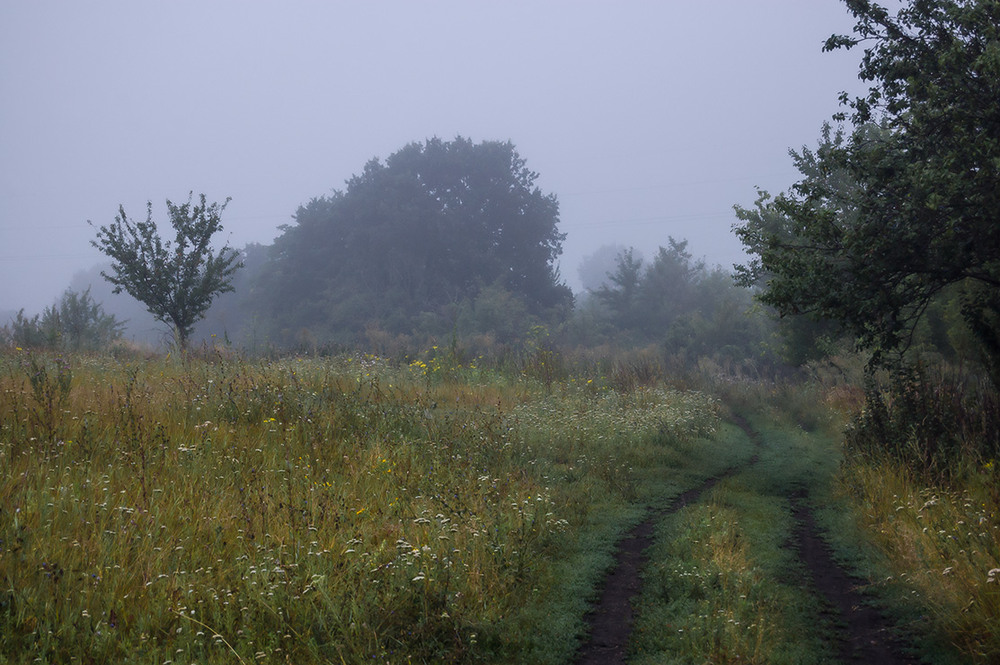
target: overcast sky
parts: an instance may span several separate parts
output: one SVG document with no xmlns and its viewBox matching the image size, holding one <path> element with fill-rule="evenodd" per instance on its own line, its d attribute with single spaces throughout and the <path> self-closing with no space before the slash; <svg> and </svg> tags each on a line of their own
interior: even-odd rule
<svg viewBox="0 0 1000 665">
<path fill-rule="evenodd" d="M 86 220 L 108 224 L 122 203 L 132 218 L 143 219 L 146 200 L 153 200 L 155 220 L 165 219 L 164 200 L 185 201 L 190 190 L 216 200 L 233 197 L 223 219 L 226 238 L 236 248 L 253 241 L 269 245 L 301 204 L 341 187 L 370 157 L 385 157 L 410 142 L 431 137 L 512 140 L 545 192 L 558 195 L 565 242 L 560 273 L 576 289 L 579 261 L 605 243 L 635 246 L 649 256 L 670 236 L 689 239 L 692 253 L 728 267 L 742 259 L 739 243 L 731 234 L 733 204 L 752 205 L 756 185 L 778 193 L 797 178 L 786 151 L 815 143 L 822 123 L 838 110 L 838 92 L 859 90 L 856 52 L 822 53 L 822 42 L 834 32 L 849 33 L 854 24 L 840 0 L 752 0 L 607 2 L 257 1 L 6 1 L 0 4 L 0 311 L 26 307 L 30 314 L 57 300 L 76 272 L 102 262 Z"/>
</svg>

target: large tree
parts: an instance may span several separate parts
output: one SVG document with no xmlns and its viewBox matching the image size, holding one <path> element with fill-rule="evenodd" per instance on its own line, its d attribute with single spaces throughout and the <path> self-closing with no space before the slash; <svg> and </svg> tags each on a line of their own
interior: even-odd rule
<svg viewBox="0 0 1000 665">
<path fill-rule="evenodd" d="M 870 83 L 869 94 L 852 99 L 841 95 L 849 110 L 836 119 L 852 121 L 849 136 L 825 134 L 819 150 L 795 156 L 803 179 L 788 192 L 772 198 L 763 193 L 753 210 L 736 209 L 743 223 L 734 230 L 756 258 L 739 270 L 744 283 L 762 285 L 761 299 L 783 314 L 804 314 L 841 322 L 878 361 L 908 346 L 916 324 L 934 298 L 952 284 L 965 289 L 964 318 L 979 339 L 988 364 L 1000 369 L 1000 100 L 1000 2 L 996 0 L 913 0 L 894 13 L 868 0 L 844 0 L 857 22 L 852 36 L 835 35 L 826 42 L 827 49 L 864 47 L 859 78 Z"/>
<path fill-rule="evenodd" d="M 114 285 L 114 293 L 125 291 L 144 304 L 155 319 L 171 326 L 176 344 L 183 350 L 195 324 L 204 317 L 215 295 L 232 290 L 232 278 L 241 265 L 239 253 L 227 246 L 216 252 L 211 246 L 211 238 L 222 229 L 221 215 L 229 201 L 208 204 L 204 193 L 197 204 L 192 203 L 193 192 L 186 203 L 177 206 L 167 199 L 170 223 L 175 232 L 175 242 L 163 241 L 152 218 L 152 202 L 147 202 L 147 220 L 138 222 L 128 218 L 122 205 L 113 224 L 98 228 L 96 239 L 91 244 L 112 259 L 111 273 L 101 272 L 102 276 Z"/>
<path fill-rule="evenodd" d="M 383 161 L 374 159 L 346 183 L 346 189 L 315 199 L 299 209 L 293 226 L 286 227 L 273 246 L 272 257 L 259 283 L 257 302 L 278 328 L 294 333 L 302 328 L 343 339 L 356 336 L 371 324 L 396 332 L 408 332 L 421 322 L 447 319 L 447 309 L 463 302 L 472 302 L 484 287 L 496 286 L 521 299 L 533 314 L 570 304 L 571 292 L 560 280 L 554 264 L 565 236 L 558 231 L 558 203 L 554 195 L 542 193 L 535 183 L 538 174 L 530 171 L 511 142 L 488 141 L 477 144 L 460 136 L 451 142 L 435 139 L 409 144 Z"/>
</svg>

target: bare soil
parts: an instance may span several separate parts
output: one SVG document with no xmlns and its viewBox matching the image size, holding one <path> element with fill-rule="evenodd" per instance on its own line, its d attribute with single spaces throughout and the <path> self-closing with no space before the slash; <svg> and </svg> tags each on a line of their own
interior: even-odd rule
<svg viewBox="0 0 1000 665">
<path fill-rule="evenodd" d="M 859 591 L 860 581 L 850 576 L 834 559 L 828 545 L 821 535 L 804 495 L 797 493 L 790 496 L 795 524 L 789 547 L 797 551 L 806 575 L 805 584 L 823 600 L 835 637 L 839 658 L 845 663 L 889 665 L 917 665 L 921 659 L 907 656 L 890 623 Z M 651 545 L 656 524 L 666 516 L 694 502 L 721 480 L 741 470 L 731 469 L 678 496 L 667 508 L 655 511 L 618 542 L 615 565 L 604 580 L 599 599 L 587 616 L 589 638 L 581 647 L 574 662 L 578 665 L 624 665 L 633 622 L 633 602 L 641 592 L 642 570 L 648 560 L 647 548 Z M 743 419 L 734 420 L 759 446 L 761 438 Z M 756 463 L 756 455 L 748 465 Z"/>
<path fill-rule="evenodd" d="M 840 629 L 836 631 L 838 654 L 843 663 L 876 663 L 880 665 L 915 665 L 922 662 L 919 658 L 907 656 L 891 622 L 859 591 L 864 582 L 848 574 L 834 559 L 830 547 L 822 537 L 812 513 L 802 494 L 795 494 L 790 497 L 796 525 L 789 546 L 796 549 L 807 574 L 806 584 L 823 600 L 832 623 Z"/>
<path fill-rule="evenodd" d="M 702 493 L 710 489 L 722 479 L 735 473 L 738 469 L 730 469 L 722 475 L 710 478 L 700 485 L 681 494 L 666 508 L 655 511 L 634 528 L 618 543 L 615 567 L 606 575 L 599 600 L 586 617 L 589 628 L 589 639 L 578 652 L 575 662 L 579 665 L 617 665 L 626 663 L 625 657 L 633 622 L 633 600 L 640 594 L 642 582 L 641 572 L 648 560 L 646 551 L 653 541 L 653 534 L 656 524 L 666 516 L 698 500 Z"/>
</svg>

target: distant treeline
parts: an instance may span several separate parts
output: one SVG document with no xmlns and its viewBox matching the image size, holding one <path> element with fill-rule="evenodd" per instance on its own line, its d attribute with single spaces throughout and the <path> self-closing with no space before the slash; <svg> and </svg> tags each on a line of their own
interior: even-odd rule
<svg viewBox="0 0 1000 665">
<path fill-rule="evenodd" d="M 302 205 L 271 246 L 249 245 L 242 250 L 244 267 L 235 276 L 233 292 L 220 295 L 195 330 L 192 341 L 230 344 L 251 351 L 275 350 L 328 351 L 346 347 L 365 347 L 400 355 L 438 343 L 461 344 L 475 353 L 517 348 L 528 341 L 577 345 L 663 345 L 668 351 L 692 355 L 719 353 L 738 355 L 758 351 L 769 328 L 765 317 L 747 315 L 752 303 L 749 290 L 735 287 L 729 274 L 693 260 L 684 242 L 668 238 L 646 267 L 638 249 L 601 250 L 590 259 L 591 269 L 600 264 L 599 286 L 575 298 L 555 267 L 566 235 L 559 231 L 559 204 L 555 195 L 543 193 L 512 142 L 478 142 L 459 137 L 451 141 L 433 139 L 408 145 L 382 161 L 374 158 L 340 190 Z M 64 298 L 81 298 L 104 309 L 90 311 L 94 325 L 108 330 L 93 339 L 111 342 L 126 325 L 128 337 L 156 346 L 169 340 L 168 334 L 130 297 L 113 294 L 97 268 L 76 278 Z M 33 320 L 22 313 L 4 329 L 14 343 L 54 346 L 57 339 L 64 339 L 52 310 Z"/>
<path fill-rule="evenodd" d="M 242 249 L 243 268 L 235 275 L 232 292 L 219 295 L 192 335 L 193 344 L 228 345 L 250 353 L 287 352 L 328 353 L 354 347 L 398 357 L 412 356 L 434 345 L 448 345 L 474 355 L 511 353 L 527 347 L 650 349 L 682 364 L 705 358 L 801 363 L 851 344 L 833 324 L 790 315 L 779 320 L 754 300 L 754 289 L 736 285 L 730 272 L 693 258 L 685 241 L 667 237 L 646 261 L 643 248 L 604 246 L 582 262 L 579 272 L 586 290 L 574 297 L 555 267 L 566 235 L 559 231 L 559 200 L 535 186 L 536 177 L 510 142 L 487 141 L 476 144 L 460 136 L 451 142 L 435 139 L 409 144 L 383 161 L 374 158 L 340 190 L 302 205 L 271 246 L 252 244 Z M 65 349 L 97 349 L 124 337 L 152 347 L 171 343 L 170 333 L 128 295 L 113 295 L 99 267 L 77 276 L 61 301 L 34 318 L 18 312 L 1 330 L 8 344 Z M 918 339 L 947 355 L 956 355 L 967 343 L 957 315 L 958 301 L 945 294 L 929 309 Z"/>
</svg>

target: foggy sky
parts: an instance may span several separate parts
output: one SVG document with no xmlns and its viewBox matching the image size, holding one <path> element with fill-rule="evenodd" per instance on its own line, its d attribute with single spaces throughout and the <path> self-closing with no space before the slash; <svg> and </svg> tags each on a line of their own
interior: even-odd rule
<svg viewBox="0 0 1000 665">
<path fill-rule="evenodd" d="M 838 0 L 718 0 L 714 2 L 304 2 L 188 1 L 3 2 L 0 13 L 0 310 L 39 311 L 60 296 L 76 272 L 102 262 L 86 220 L 108 225 L 122 203 L 132 219 L 144 219 L 146 200 L 153 200 L 155 220 L 165 220 L 164 200 L 185 201 L 189 192 L 232 201 L 223 218 L 226 240 L 237 248 L 253 241 L 269 245 L 301 204 L 342 187 L 372 156 L 383 158 L 410 142 L 429 138 L 513 141 L 544 192 L 558 195 L 565 240 L 561 276 L 576 290 L 579 261 L 605 243 L 635 246 L 649 256 L 670 236 L 689 239 L 693 255 L 727 267 L 743 258 L 732 232 L 734 203 L 750 206 L 758 185 L 777 194 L 797 179 L 786 151 L 816 144 L 821 124 L 838 110 L 837 93 L 862 89 L 856 77 L 859 52 L 821 53 L 822 42 L 834 32 L 849 33 L 854 22 Z"/>
</svg>

